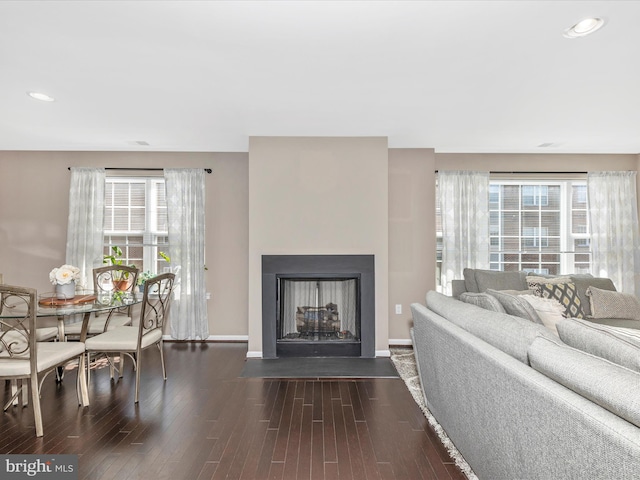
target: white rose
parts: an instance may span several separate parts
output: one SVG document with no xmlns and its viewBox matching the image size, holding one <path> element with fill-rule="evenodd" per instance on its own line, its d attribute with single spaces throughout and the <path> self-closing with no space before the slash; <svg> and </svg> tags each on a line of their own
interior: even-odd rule
<svg viewBox="0 0 640 480">
<path fill-rule="evenodd" d="M 50 273 L 49 275 L 49 279 L 52 284 L 55 285 L 57 284 L 56 274 L 58 270 L 58 268 L 54 268 Z"/>
<path fill-rule="evenodd" d="M 64 265 L 60 268 L 65 269 L 67 269 L 72 272 L 73 280 L 77 280 L 76 281 L 80 279 L 80 269 L 77 267 L 70 265 Z"/>
<path fill-rule="evenodd" d="M 65 265 L 58 269 L 55 273 L 55 277 L 57 284 L 62 285 L 71 283 L 74 279 L 74 273 L 71 269 L 67 268 L 69 266 Z"/>
</svg>

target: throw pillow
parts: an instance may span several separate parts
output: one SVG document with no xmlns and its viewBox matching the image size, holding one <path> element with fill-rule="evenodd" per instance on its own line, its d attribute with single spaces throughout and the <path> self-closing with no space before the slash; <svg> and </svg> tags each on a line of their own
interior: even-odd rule
<svg viewBox="0 0 640 480">
<path fill-rule="evenodd" d="M 586 291 L 588 287 L 593 286 L 602 290 L 617 291 L 611 279 L 607 278 L 594 277 L 584 274 L 579 275 L 571 275 L 571 282 L 575 284 L 577 293 L 580 300 L 584 315 L 585 318 L 589 318 L 592 314 L 590 307 L 590 303 L 589 299 L 586 295 Z"/>
<path fill-rule="evenodd" d="M 565 319 L 557 324 L 557 330 L 562 341 L 570 346 L 613 362 L 636 371 L 640 373 L 640 330 L 617 327 L 593 323 L 587 320 Z"/>
<path fill-rule="evenodd" d="M 495 290 L 487 290 L 487 293 L 495 297 L 502 305 L 506 313 L 540 324 L 544 325 L 542 321 L 537 314 L 534 308 L 525 300 L 518 295 L 513 295 Z"/>
<path fill-rule="evenodd" d="M 584 318 L 584 313 L 581 306 L 581 303 L 576 291 L 575 284 L 571 283 L 561 283 L 555 284 L 547 283 L 539 284 L 539 295 L 544 298 L 551 298 L 559 302 L 564 307 L 565 311 L 564 315 L 567 317 L 578 318 Z"/>
<path fill-rule="evenodd" d="M 557 323 L 564 319 L 564 307 L 554 299 L 541 297 L 527 294 L 519 296 L 528 302 L 535 310 L 542 323 L 556 335 L 558 335 L 558 331 L 556 327 Z"/>
<path fill-rule="evenodd" d="M 498 299 L 487 293 L 477 293 L 463 292 L 459 297 L 460 300 L 466 303 L 475 305 L 484 309 L 498 312 L 505 313 L 505 311 L 502 305 Z"/>
<path fill-rule="evenodd" d="M 619 318 L 640 320 L 640 302 L 635 295 L 604 290 L 591 286 L 587 290 L 586 294 L 590 299 L 590 306 L 593 318 Z"/>
<path fill-rule="evenodd" d="M 529 289 L 532 289 L 539 293 L 540 284 L 552 284 L 567 283 L 571 282 L 571 278 L 568 276 L 550 276 L 548 277 L 536 275 L 527 275 L 526 279 Z"/>
</svg>

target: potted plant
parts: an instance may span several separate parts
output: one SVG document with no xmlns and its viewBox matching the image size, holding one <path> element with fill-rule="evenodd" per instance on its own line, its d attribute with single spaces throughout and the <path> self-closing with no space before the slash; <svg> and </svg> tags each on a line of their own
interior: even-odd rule
<svg viewBox="0 0 640 480">
<path fill-rule="evenodd" d="M 123 251 L 119 246 L 111 246 L 111 254 L 103 256 L 103 263 L 115 266 L 124 266 Z M 114 271 L 113 273 L 112 280 L 115 288 L 122 291 L 127 290 L 129 283 L 129 272 L 125 271 Z M 134 265 L 128 265 L 133 267 Z"/>
<path fill-rule="evenodd" d="M 157 275 L 148 270 L 144 272 L 141 272 L 138 276 L 137 281 L 137 285 L 139 288 L 140 292 L 143 292 L 145 282 L 150 279 Z M 168 263 L 170 263 L 171 259 L 165 252 L 159 251 L 158 256 L 163 259 Z"/>
<path fill-rule="evenodd" d="M 144 289 L 144 283 L 148 280 L 154 277 L 155 275 L 149 271 L 146 271 L 139 274 L 137 280 L 137 284 L 141 293 Z"/>
</svg>

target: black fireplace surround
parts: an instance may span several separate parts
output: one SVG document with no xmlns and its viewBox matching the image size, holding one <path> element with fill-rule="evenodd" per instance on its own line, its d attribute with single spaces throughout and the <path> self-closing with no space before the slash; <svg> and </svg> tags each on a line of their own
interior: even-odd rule
<svg viewBox="0 0 640 480">
<path fill-rule="evenodd" d="M 262 255 L 262 330 L 263 358 L 275 358 L 287 356 L 299 357 L 354 356 L 365 358 L 375 358 L 375 262 L 374 255 Z M 279 295 L 279 281 L 291 278 L 301 278 L 334 279 L 357 278 L 358 289 L 359 337 L 358 342 L 282 342 L 278 339 Z"/>
</svg>

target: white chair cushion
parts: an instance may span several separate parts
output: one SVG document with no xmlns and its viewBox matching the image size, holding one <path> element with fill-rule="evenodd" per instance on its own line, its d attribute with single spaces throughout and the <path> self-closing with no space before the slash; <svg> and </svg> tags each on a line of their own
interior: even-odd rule
<svg viewBox="0 0 640 480">
<path fill-rule="evenodd" d="M 87 339 L 85 343 L 87 351 L 108 352 L 133 351 L 137 350 L 138 326 L 123 326 Z M 143 349 L 159 341 L 162 337 L 162 333 L 161 329 L 154 329 L 143 336 L 141 346 Z"/>
<path fill-rule="evenodd" d="M 95 335 L 103 333 L 107 317 L 105 316 L 101 316 L 96 318 L 92 318 L 89 320 L 88 333 L 90 335 Z M 124 326 L 131 325 L 131 317 L 120 315 L 116 315 L 114 314 L 109 322 L 108 331 Z M 77 322 L 69 325 L 65 325 L 65 335 L 81 335 L 82 322 Z"/>
<path fill-rule="evenodd" d="M 54 339 L 58 336 L 58 327 L 40 327 L 36 329 L 36 341 L 41 342 L 48 341 Z"/>
<path fill-rule="evenodd" d="M 84 342 L 39 342 L 37 345 L 37 366 L 38 372 L 42 372 L 83 354 L 85 350 Z M 30 361 L 27 356 L 23 360 L 12 358 L 0 357 L 0 376 L 25 376 L 31 373 Z"/>
</svg>

